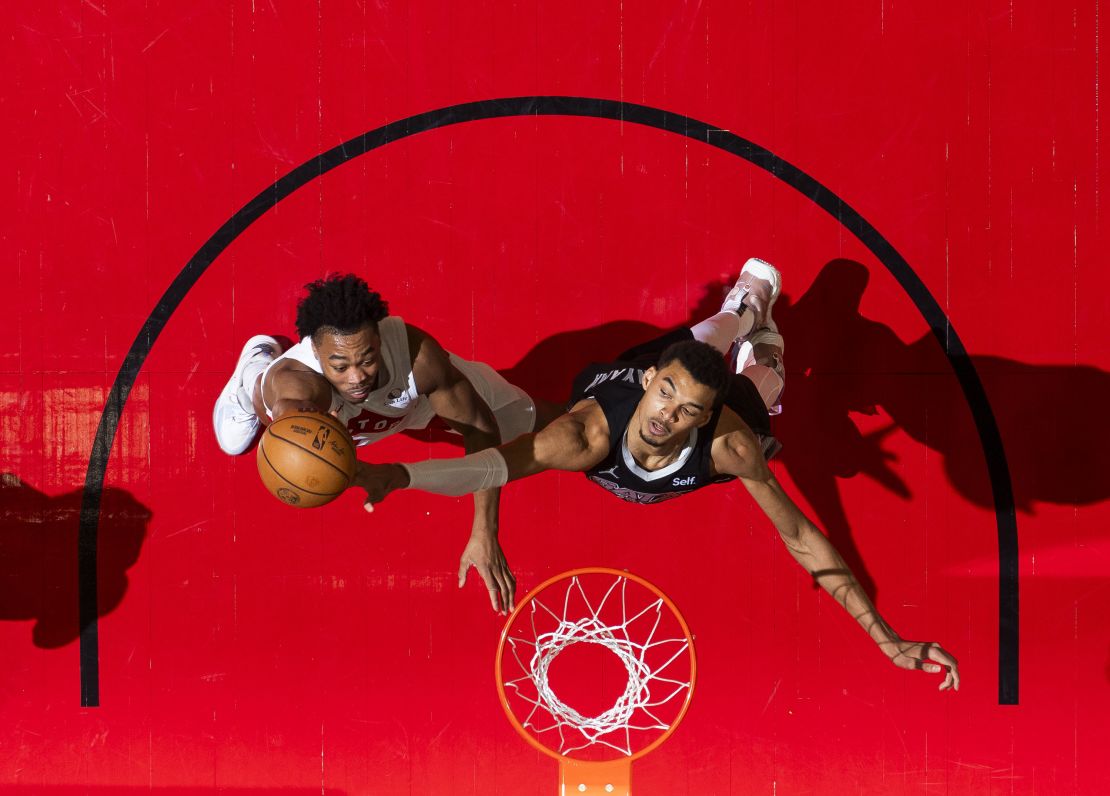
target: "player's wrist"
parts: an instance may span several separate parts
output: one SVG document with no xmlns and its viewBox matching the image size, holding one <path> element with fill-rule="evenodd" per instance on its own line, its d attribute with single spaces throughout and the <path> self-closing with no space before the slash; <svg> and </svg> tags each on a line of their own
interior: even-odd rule
<svg viewBox="0 0 1110 796">
<path fill-rule="evenodd" d="M 890 628 L 884 626 L 876 629 L 871 635 L 883 653 L 892 660 L 902 653 L 902 638 Z"/>
<path fill-rule="evenodd" d="M 471 539 L 479 539 L 483 540 L 490 539 L 496 539 L 498 536 L 498 528 L 496 523 L 476 519 L 472 527 L 471 535 Z"/>
<path fill-rule="evenodd" d="M 359 460 L 356 464 L 355 472 L 351 480 L 351 487 L 367 488 L 369 483 L 370 467 L 366 462 Z"/>
<path fill-rule="evenodd" d="M 393 464 L 389 466 L 390 468 L 390 475 L 391 485 L 393 489 L 405 489 L 409 487 L 411 483 L 409 472 L 402 464 Z"/>
</svg>

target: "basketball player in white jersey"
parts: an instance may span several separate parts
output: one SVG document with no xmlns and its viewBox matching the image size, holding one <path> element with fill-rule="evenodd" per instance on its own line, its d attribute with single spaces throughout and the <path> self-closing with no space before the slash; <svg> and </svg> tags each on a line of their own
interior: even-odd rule
<svg viewBox="0 0 1110 796">
<path fill-rule="evenodd" d="M 213 419 L 218 445 L 228 454 L 237 455 L 247 451 L 262 426 L 290 412 L 313 411 L 332 414 L 345 424 L 357 445 L 366 445 L 403 430 L 424 428 L 437 416 L 460 435 L 467 453 L 486 449 L 543 426 L 545 407 L 540 402 L 541 423 L 537 423 L 537 403 L 485 364 L 464 360 L 444 350 L 432 336 L 388 313 L 387 305 L 360 277 L 338 274 L 306 285 L 307 293 L 297 306 L 296 328 L 302 340 L 283 353 L 274 337 L 260 335 L 247 340 L 234 373 L 215 404 Z M 474 565 L 486 584 L 494 610 L 507 613 L 514 605 L 515 581 L 498 541 L 498 488 L 476 492 L 472 534 L 460 561 L 459 583 L 462 587 L 469 567 Z M 352 486 L 362 486 L 367 466 L 360 461 Z"/>
<path fill-rule="evenodd" d="M 746 262 L 740 277 L 718 314 L 690 328 L 683 328 L 619 355 L 616 362 L 591 365 L 576 378 L 568 411 L 537 433 L 529 433 L 503 445 L 457 459 L 373 466 L 363 483 L 373 504 L 395 489 L 417 489 L 438 494 L 457 495 L 497 486 L 547 470 L 579 471 L 616 498 L 649 506 L 708 486 L 739 480 L 774 526 L 793 558 L 848 612 L 897 667 L 944 674 L 940 690 L 959 689 L 958 661 L 937 643 L 903 640 L 885 621 L 834 546 L 786 494 L 766 463 L 780 446 L 770 435 L 769 415 L 777 413 L 784 382 L 783 339 L 770 315 L 782 283 L 778 271 L 760 259 Z M 730 374 L 723 357 L 736 344 L 736 370 Z"/>
</svg>

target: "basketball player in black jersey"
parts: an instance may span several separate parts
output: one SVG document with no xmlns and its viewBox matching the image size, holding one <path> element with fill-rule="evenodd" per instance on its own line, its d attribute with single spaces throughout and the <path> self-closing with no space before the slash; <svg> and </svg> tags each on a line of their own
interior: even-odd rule
<svg viewBox="0 0 1110 796">
<path fill-rule="evenodd" d="M 782 283 L 777 270 L 761 260 L 749 260 L 719 314 L 690 329 L 682 329 L 620 355 L 617 362 L 589 367 L 576 378 L 568 411 L 541 431 L 459 459 L 370 467 L 367 510 L 395 489 L 406 488 L 457 496 L 549 470 L 579 471 L 618 498 L 642 504 L 658 503 L 715 483 L 739 480 L 771 521 L 792 556 L 854 618 L 897 667 L 944 674 L 940 690 L 959 689 L 958 661 L 937 643 L 905 641 L 885 622 L 837 550 L 789 497 L 768 467 L 767 460 L 780 446 L 770 433 L 769 415 L 776 413 L 783 384 L 783 341 L 770 315 Z M 736 343 L 736 372 L 730 372 L 723 356 Z"/>
</svg>

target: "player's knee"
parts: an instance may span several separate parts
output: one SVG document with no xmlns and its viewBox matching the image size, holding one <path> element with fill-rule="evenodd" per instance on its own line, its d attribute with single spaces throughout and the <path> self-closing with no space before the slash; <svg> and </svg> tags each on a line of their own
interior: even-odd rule
<svg viewBox="0 0 1110 796">
<path fill-rule="evenodd" d="M 742 375 L 749 379 L 755 386 L 768 410 L 776 405 L 784 387 L 783 369 L 781 359 L 777 359 L 774 367 L 764 364 L 751 364 L 742 371 Z"/>
</svg>

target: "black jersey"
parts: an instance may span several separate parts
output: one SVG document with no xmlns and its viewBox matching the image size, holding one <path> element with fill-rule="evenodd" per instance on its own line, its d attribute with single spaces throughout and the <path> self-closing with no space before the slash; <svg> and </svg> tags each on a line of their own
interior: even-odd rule
<svg viewBox="0 0 1110 796">
<path fill-rule="evenodd" d="M 644 370 L 631 363 L 617 363 L 605 365 L 591 365 L 575 379 L 571 404 L 588 397 L 596 400 L 606 416 L 610 437 L 609 453 L 603 461 L 584 473 L 589 479 L 625 501 L 643 504 L 657 503 L 683 495 L 713 483 L 721 483 L 734 480 L 732 475 L 713 475 L 711 469 L 711 446 L 721 410 L 715 409 L 708 423 L 693 430 L 686 446 L 674 462 L 656 471 L 648 471 L 638 465 L 627 449 L 625 438 L 629 422 L 644 392 L 641 382 Z"/>
</svg>

